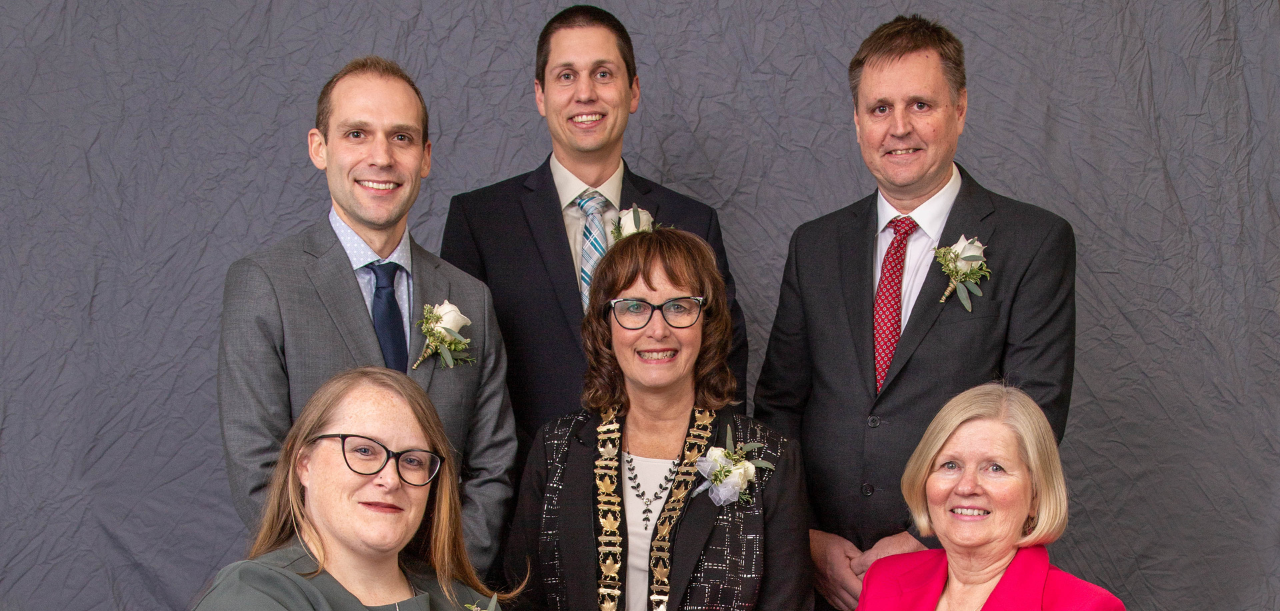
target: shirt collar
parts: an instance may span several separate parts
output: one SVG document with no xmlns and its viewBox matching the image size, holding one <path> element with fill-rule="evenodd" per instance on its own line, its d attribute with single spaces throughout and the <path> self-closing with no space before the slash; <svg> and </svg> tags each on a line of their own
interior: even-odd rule
<svg viewBox="0 0 1280 611">
<path fill-rule="evenodd" d="M 950 211 L 961 188 L 961 179 L 959 171 L 953 162 L 953 172 L 950 180 L 940 191 L 920 205 L 908 215 L 930 239 L 939 240 Z M 886 225 L 893 219 L 903 215 L 899 212 L 884 198 L 883 194 L 877 191 L 877 211 L 878 217 L 877 234 L 885 229 Z"/>
<path fill-rule="evenodd" d="M 553 153 L 550 157 L 550 166 L 554 181 L 556 185 L 562 209 L 570 206 L 585 191 L 592 188 L 573 174 L 561 164 Z M 607 199 L 613 207 L 617 208 L 621 199 L 622 181 L 625 163 L 620 161 L 618 168 L 605 182 L 595 189 Z"/>
<path fill-rule="evenodd" d="M 407 226 L 400 242 L 390 256 L 385 259 L 380 258 L 337 214 L 335 210 L 331 208 L 329 214 L 329 222 L 349 258 L 353 270 L 361 268 L 370 263 L 394 262 L 400 265 L 407 273 L 412 274 L 410 248 L 409 244 L 410 238 Z"/>
</svg>

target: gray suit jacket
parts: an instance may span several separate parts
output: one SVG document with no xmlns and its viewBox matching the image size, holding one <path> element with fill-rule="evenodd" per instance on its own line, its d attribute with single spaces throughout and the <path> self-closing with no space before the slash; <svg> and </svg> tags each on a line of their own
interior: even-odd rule
<svg viewBox="0 0 1280 611">
<path fill-rule="evenodd" d="M 229 269 L 225 283 L 218 375 L 218 401 L 230 483 L 237 512 L 251 529 L 256 528 L 269 479 L 288 429 L 317 388 L 336 373 L 360 366 L 384 366 L 372 322 L 347 255 L 328 222 L 321 222 L 273 246 L 237 261 Z M 420 318 L 424 304 L 455 303 L 473 322 L 461 332 L 472 340 L 470 354 L 477 362 L 444 369 L 435 356 L 407 373 L 427 391 L 442 421 L 460 468 L 464 534 L 471 560 L 483 574 L 494 558 L 501 531 L 513 493 L 508 474 L 516 453 L 514 422 L 505 383 L 506 357 L 488 289 L 484 284 L 426 251 L 411 239 L 413 282 L 411 320 Z M 414 363 L 424 347 L 424 336 L 415 330 L 410 336 L 409 359 Z"/>
</svg>

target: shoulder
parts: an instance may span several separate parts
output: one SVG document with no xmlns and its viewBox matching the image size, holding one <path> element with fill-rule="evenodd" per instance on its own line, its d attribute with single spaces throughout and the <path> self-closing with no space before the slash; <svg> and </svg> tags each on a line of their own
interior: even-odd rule
<svg viewBox="0 0 1280 611">
<path fill-rule="evenodd" d="M 1050 564 L 1044 589 L 1043 608 L 1049 610 L 1067 609 L 1093 611 L 1123 611 L 1124 607 L 1123 603 L 1106 589 L 1081 579 Z"/>
<path fill-rule="evenodd" d="M 975 200 L 986 199 L 994 210 L 996 222 L 1016 228 L 1022 232 L 1030 231 L 1035 232 L 1072 231 L 1071 226 L 1064 218 L 1042 207 L 1010 198 L 987 189 L 966 173 L 963 178 L 971 183 L 970 188 L 966 189 L 962 187 L 961 195 Z"/>
<path fill-rule="evenodd" d="M 835 240 L 842 225 L 846 225 L 861 215 L 875 213 L 875 192 L 858 201 L 800 225 L 793 234 L 791 243 L 820 243 L 824 240 Z"/>
<path fill-rule="evenodd" d="M 195 607 L 200 611 L 212 611 L 251 608 L 280 609 L 310 609 L 323 599 L 319 592 L 301 575 L 288 568 L 289 562 L 264 556 L 258 559 L 240 561 L 227 566 L 219 572 L 212 586 Z"/>
<path fill-rule="evenodd" d="M 946 560 L 945 551 L 940 549 L 928 549 L 915 552 L 885 556 L 875 561 L 868 569 L 868 576 L 874 575 L 883 578 L 901 574 L 909 571 L 934 569 L 946 571 Z"/>
<path fill-rule="evenodd" d="M 451 210 L 453 205 L 461 208 L 482 207 L 489 204 L 508 202 L 512 197 L 529 190 L 525 185 L 536 170 L 524 173 L 475 190 L 458 194 L 452 199 Z"/>
<path fill-rule="evenodd" d="M 421 273 L 428 274 L 434 274 L 438 276 L 450 285 L 452 298 L 452 289 L 460 289 L 466 294 L 481 297 L 488 298 L 489 289 L 485 283 L 422 247 L 416 241 L 411 239 L 411 244 L 415 265 L 420 261 L 425 262 L 429 268 Z M 455 297 L 451 301 L 458 301 Z"/>
<path fill-rule="evenodd" d="M 315 253 L 338 243 L 337 239 L 326 219 L 309 226 L 300 232 L 288 236 L 271 245 L 265 247 L 251 253 L 236 262 L 237 266 L 251 261 L 260 265 L 270 264 L 278 265 L 283 261 L 305 258 L 315 258 L 310 253 Z"/>
</svg>

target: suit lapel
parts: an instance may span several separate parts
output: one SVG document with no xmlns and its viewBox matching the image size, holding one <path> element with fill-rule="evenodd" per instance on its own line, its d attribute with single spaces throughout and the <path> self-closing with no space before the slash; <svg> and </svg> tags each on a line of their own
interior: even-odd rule
<svg viewBox="0 0 1280 611">
<path fill-rule="evenodd" d="M 561 500 L 560 522 L 562 535 L 560 540 L 568 609 L 598 609 L 597 593 L 598 565 L 595 500 L 596 487 L 594 477 L 596 453 L 596 429 L 601 419 L 594 414 L 569 441 Z M 625 553 L 623 554 L 624 565 L 620 570 L 625 576 Z M 621 528 L 625 529 L 625 521 Z"/>
<path fill-rule="evenodd" d="M 347 255 L 328 222 L 321 222 L 311 227 L 309 244 L 303 250 L 318 258 L 306 268 L 306 272 L 325 308 L 338 329 L 344 343 L 358 366 L 370 365 L 383 366 L 384 361 L 366 304 Z"/>
<path fill-rule="evenodd" d="M 684 511 L 678 522 L 673 542 L 669 597 L 667 609 L 679 609 L 692 576 L 714 526 L 720 510 L 710 498 L 710 494 L 705 491 L 695 497 L 687 499 Z M 724 427 L 731 422 L 731 417 L 722 415 L 728 410 L 721 410 L 717 415 L 715 423 L 715 434 L 707 447 L 724 447 L 725 441 Z M 694 482 L 695 489 L 700 484 L 701 478 Z"/>
<path fill-rule="evenodd" d="M 853 206 L 850 214 L 841 217 L 838 228 L 839 238 L 837 244 L 842 246 L 835 256 L 838 262 L 844 301 L 853 338 L 852 344 L 860 379 L 869 396 L 875 396 L 874 328 L 874 259 L 876 251 L 876 197 L 874 193 Z"/>
<path fill-rule="evenodd" d="M 655 222 L 665 222 L 659 216 L 661 206 L 655 199 L 649 196 L 653 188 L 648 182 L 636 176 L 624 163 L 624 171 L 621 194 L 622 201 L 615 204 L 621 212 L 636 206 L 650 213 Z"/>
<path fill-rule="evenodd" d="M 413 292 L 409 314 L 410 326 L 409 349 L 409 362 L 410 368 L 417 361 L 425 346 L 425 338 L 418 323 L 423 318 L 424 306 L 442 304 L 449 296 L 449 287 L 442 275 L 437 270 L 438 261 L 428 258 L 426 251 L 413 240 L 411 235 L 410 242 L 413 271 Z M 438 356 L 433 356 L 422 362 L 416 369 L 410 369 L 408 373 L 424 390 L 428 390 L 434 373 L 438 366 Z"/>
<path fill-rule="evenodd" d="M 946 304 L 939 301 L 950 281 L 942 271 L 940 265 L 934 259 L 930 264 L 925 280 L 913 308 L 911 316 L 900 338 L 884 382 L 886 389 L 923 340 Z M 995 211 L 989 194 L 961 168 L 962 185 L 939 240 L 939 246 L 951 246 L 963 235 L 970 238 L 977 237 L 984 243 L 989 243 L 995 226 L 991 214 Z M 946 301 L 959 300 L 953 296 Z"/>
<path fill-rule="evenodd" d="M 547 161 L 530 175 L 524 186 L 529 190 L 521 197 L 521 204 L 536 245 L 550 279 L 553 291 L 560 305 L 566 321 L 573 333 L 581 351 L 581 325 L 583 314 L 580 290 L 575 271 L 573 255 L 569 246 L 557 191 L 551 172 L 548 157 Z"/>
</svg>

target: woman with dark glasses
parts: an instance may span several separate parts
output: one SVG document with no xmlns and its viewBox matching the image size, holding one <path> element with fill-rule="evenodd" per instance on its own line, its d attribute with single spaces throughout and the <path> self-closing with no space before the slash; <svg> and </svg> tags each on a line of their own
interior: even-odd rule
<svg viewBox="0 0 1280 611">
<path fill-rule="evenodd" d="M 417 611 L 459 610 L 470 604 L 485 610 L 493 593 L 481 583 L 467 559 L 460 522 L 457 470 L 441 423 L 426 393 L 403 373 L 370 366 L 338 374 L 315 393 L 287 435 L 270 486 L 261 525 L 247 559 L 222 569 L 197 610 L 360 610 L 369 608 Z"/>
<path fill-rule="evenodd" d="M 749 418 L 721 410 L 733 400 L 736 382 L 726 362 L 732 332 L 724 285 L 709 246 L 691 233 L 659 227 L 619 239 L 599 262 L 592 276 L 582 334 L 588 366 L 582 403 L 586 409 L 545 425 L 531 444 L 504 565 L 515 581 L 529 575 L 528 588 L 515 604 L 517 609 L 664 611 L 695 609 L 787 611 L 812 607 L 807 513 L 801 462 L 797 446 Z"/>
</svg>

